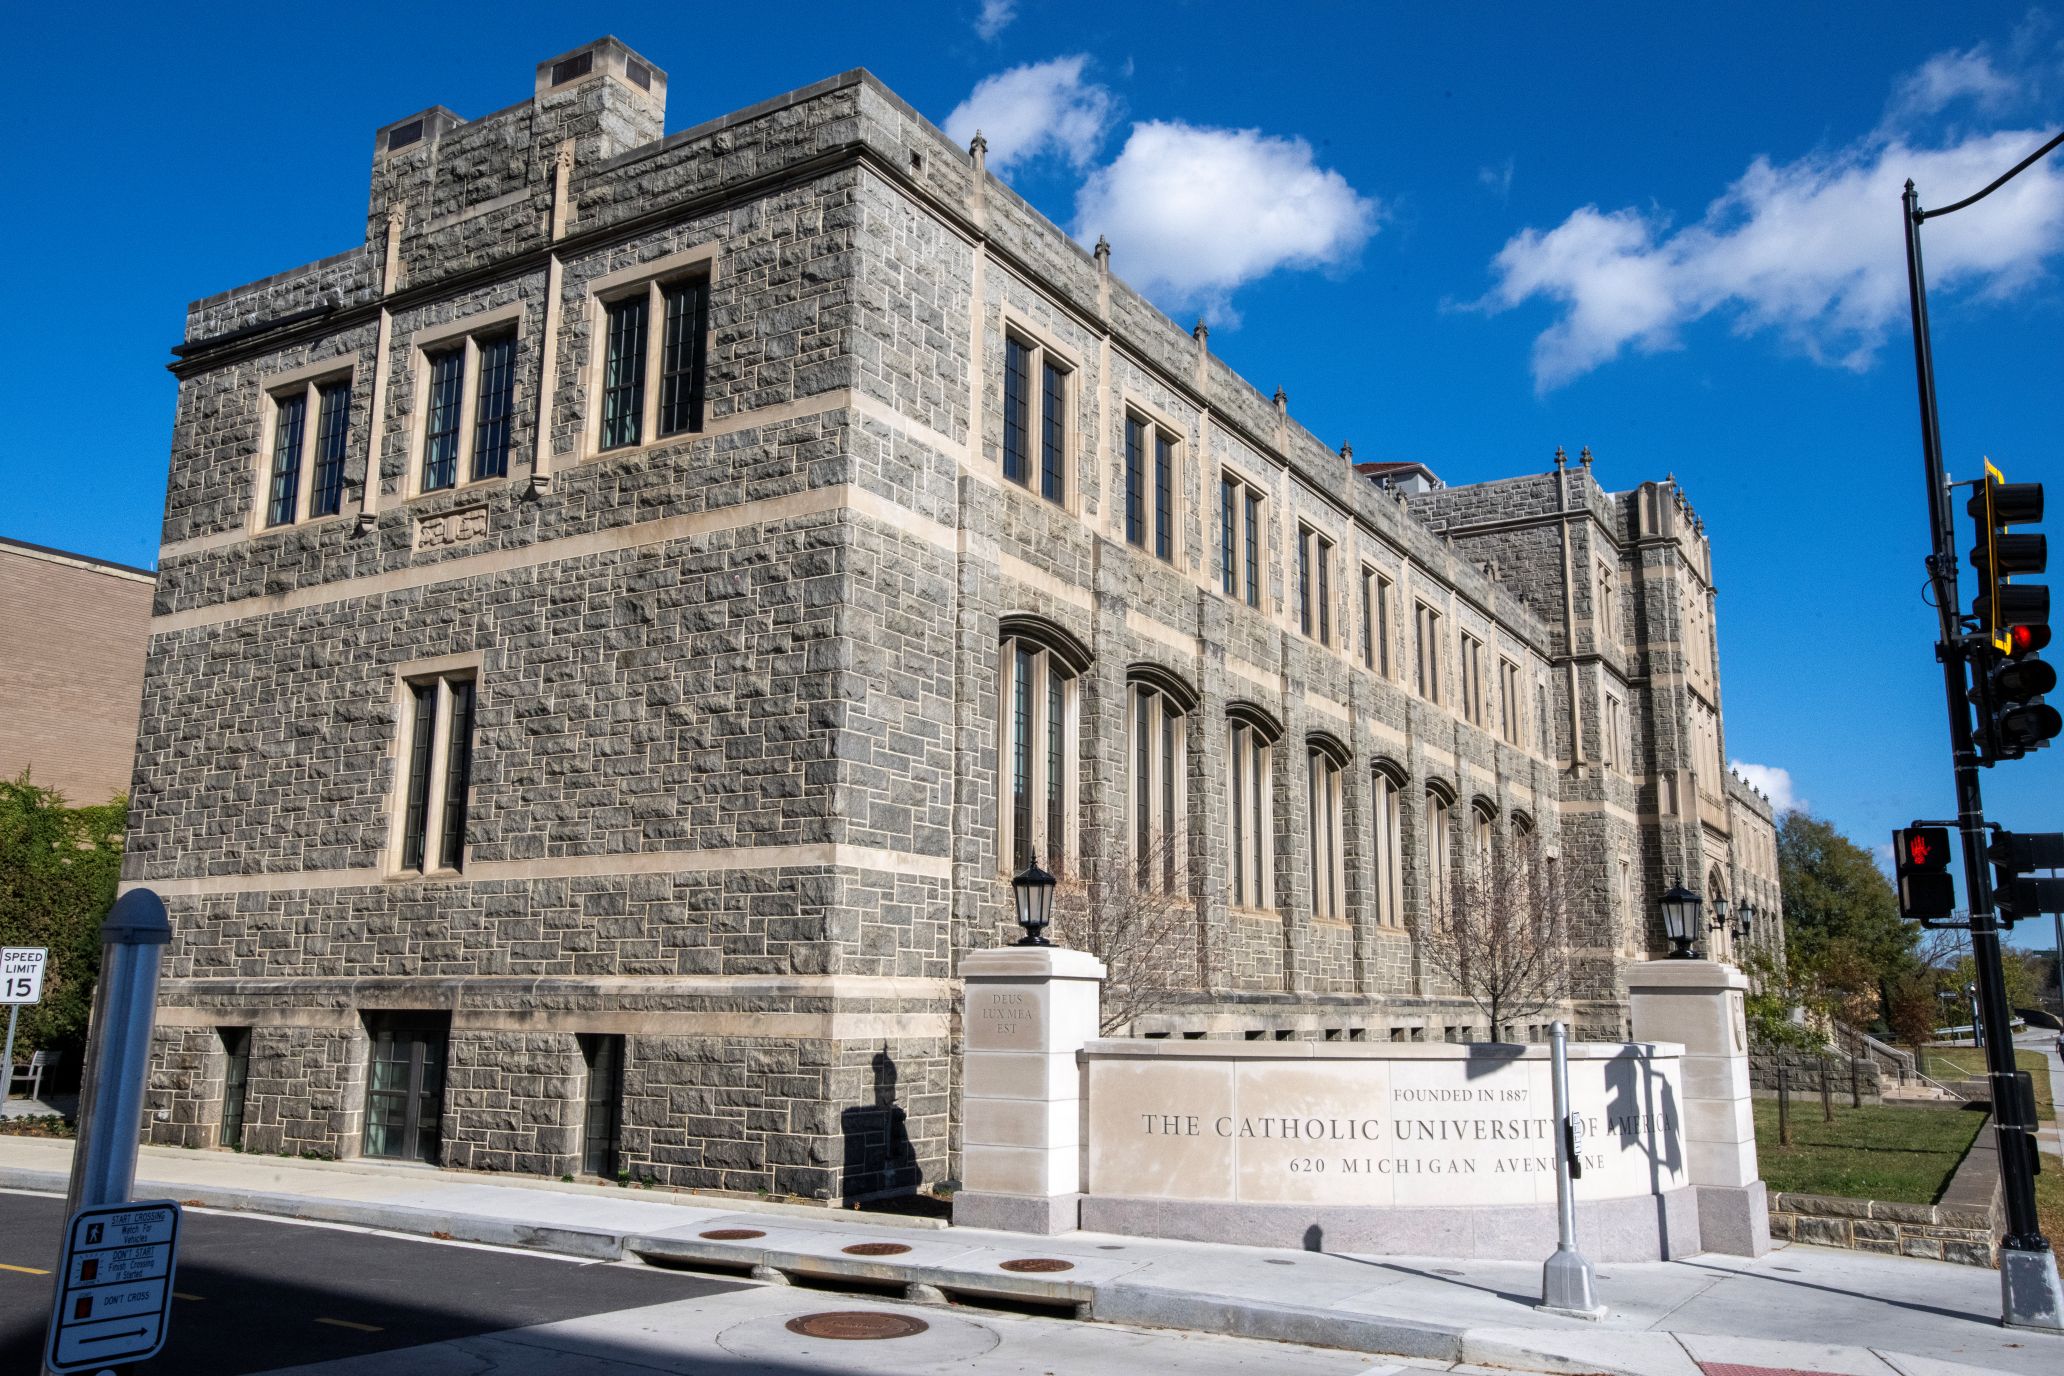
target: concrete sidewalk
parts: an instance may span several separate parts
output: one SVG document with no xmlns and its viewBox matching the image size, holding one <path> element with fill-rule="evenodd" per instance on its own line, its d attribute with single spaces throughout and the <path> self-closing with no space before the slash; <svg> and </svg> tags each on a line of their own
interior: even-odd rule
<svg viewBox="0 0 2064 1376">
<path fill-rule="evenodd" d="M 793 1278 L 915 1298 L 1028 1303 L 1113 1322 L 1273 1339 L 1429 1360 L 1555 1371 L 1694 1376 L 1720 1364 L 1860 1376 L 1954 1376 L 1976 1370 L 2039 1373 L 2064 1371 L 2064 1339 L 1998 1327 L 1998 1274 L 1987 1270 L 1794 1245 L 1756 1261 L 1711 1255 L 1680 1262 L 1602 1265 L 1599 1290 L 1611 1313 L 1596 1325 L 1538 1312 L 1539 1257 L 1505 1261 L 1380 1258 L 1159 1241 L 1082 1233 L 1043 1239 L 818 1208 L 524 1180 L 431 1169 L 145 1148 L 137 1192 L 210 1206 L 610 1259 L 727 1269 L 775 1282 Z M 61 1191 L 69 1168 L 70 1142 L 0 1136 L 0 1188 Z"/>
</svg>

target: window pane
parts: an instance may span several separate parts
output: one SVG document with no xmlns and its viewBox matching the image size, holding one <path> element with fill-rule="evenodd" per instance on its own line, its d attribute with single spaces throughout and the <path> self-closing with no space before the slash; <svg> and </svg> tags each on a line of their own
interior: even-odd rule
<svg viewBox="0 0 2064 1376">
<path fill-rule="evenodd" d="M 1143 882 L 1152 858 L 1152 766 L 1151 753 L 1152 697 L 1146 690 L 1136 690 L 1133 695 L 1134 850 L 1136 882 Z"/>
<path fill-rule="evenodd" d="M 1162 754 L 1161 785 L 1161 808 L 1162 883 L 1164 892 L 1174 893 L 1177 884 L 1176 865 L 1177 853 L 1175 803 L 1176 795 L 1177 741 L 1176 718 L 1163 699 L 1161 717 Z"/>
<path fill-rule="evenodd" d="M 641 293 L 609 305 L 606 315 L 606 353 L 600 447 L 605 449 L 634 445 L 640 441 L 644 400 L 648 301 L 647 293 Z"/>
<path fill-rule="evenodd" d="M 1232 823 L 1231 869 L 1232 887 L 1232 902 L 1237 906 L 1244 906 L 1246 889 L 1244 868 L 1245 836 L 1245 808 L 1242 755 L 1244 747 L 1244 728 L 1236 725 L 1231 729 L 1230 788 Z"/>
<path fill-rule="evenodd" d="M 624 1037 L 614 1035 L 592 1035 L 579 1038 L 587 1070 L 582 1168 L 586 1173 L 608 1177 L 616 1175 L 619 1158 Z"/>
<path fill-rule="evenodd" d="M 423 490 L 430 491 L 454 486 L 457 474 L 458 435 L 464 355 L 462 350 L 449 350 L 430 357 L 424 454 Z"/>
<path fill-rule="evenodd" d="M 1013 726 L 1010 789 L 1013 812 L 1013 873 L 1021 872 L 1029 862 L 1032 821 L 1032 653 L 1019 647 L 1013 655 Z"/>
<path fill-rule="evenodd" d="M 1376 591 L 1377 609 L 1378 672 L 1387 679 L 1391 674 L 1390 584 L 1379 577 Z"/>
<path fill-rule="evenodd" d="M 1066 781 L 1064 738 L 1066 727 L 1065 698 L 1065 680 L 1048 657 L 1044 662 L 1047 684 L 1047 807 L 1046 829 L 1047 869 L 1057 877 L 1062 873 L 1061 860 L 1065 845 Z"/>
<path fill-rule="evenodd" d="M 1003 458 L 1004 477 L 1016 483 L 1027 484 L 1029 463 L 1028 408 L 1030 394 L 1029 353 L 1025 345 L 1013 336 L 1005 335 Z"/>
<path fill-rule="evenodd" d="M 423 869 L 426 833 L 432 738 L 435 720 L 436 686 L 435 682 L 412 686 L 412 729 L 408 763 L 408 782 L 403 833 L 403 867 Z"/>
<path fill-rule="evenodd" d="M 1249 605 L 1258 608 L 1261 602 L 1260 589 L 1260 500 L 1257 494 L 1249 491 L 1245 496 L 1245 515 L 1246 599 Z"/>
<path fill-rule="evenodd" d="M 301 454 L 305 425 L 306 401 L 305 392 L 278 399 L 267 517 L 267 525 L 274 526 L 291 523 L 296 515 Z"/>
<path fill-rule="evenodd" d="M 1318 637 L 1322 643 L 1332 644 L 1330 583 L 1329 570 L 1331 544 L 1323 538 L 1314 537 L 1316 570 L 1317 610 Z"/>
<path fill-rule="evenodd" d="M 478 347 L 479 367 L 471 476 L 475 480 L 506 475 L 512 428 L 514 366 L 516 340 L 513 334 L 482 342 Z"/>
<path fill-rule="evenodd" d="M 663 291 L 665 310 L 659 420 L 658 429 L 661 436 L 702 430 L 703 418 L 709 287 L 707 281 L 698 279 L 669 285 Z"/>
<path fill-rule="evenodd" d="M 1155 554 L 1165 560 L 1172 560 L 1173 526 L 1172 506 L 1173 468 L 1172 445 L 1167 436 L 1155 431 L 1155 478 L 1154 495 L 1155 517 Z"/>
<path fill-rule="evenodd" d="M 1146 542 L 1145 511 L 1144 437 L 1141 424 L 1136 419 L 1128 418 L 1125 427 L 1125 538 L 1130 543 L 1144 548 Z"/>
<path fill-rule="evenodd" d="M 1236 529 L 1237 485 L 1229 479 L 1221 482 L 1221 565 L 1222 591 L 1229 596 L 1237 595 L 1236 545 L 1237 535 Z"/>
<path fill-rule="evenodd" d="M 1360 623 L 1360 635 L 1365 666 L 1373 669 L 1375 652 L 1373 618 L 1373 579 L 1365 573 L 1361 586 Z"/>
<path fill-rule="evenodd" d="M 318 387 L 318 423 L 309 513 L 311 517 L 333 515 L 340 510 L 343 485 L 345 456 L 348 441 L 351 386 L 347 380 Z"/>
<path fill-rule="evenodd" d="M 1308 531 L 1300 532 L 1298 552 L 1298 591 L 1299 623 L 1301 632 L 1307 636 L 1312 635 L 1313 627 L 1311 550 L 1312 537 Z"/>
<path fill-rule="evenodd" d="M 1065 418 L 1066 370 L 1046 362 L 1044 369 L 1042 442 L 1042 495 L 1059 504 L 1065 500 Z"/>
<path fill-rule="evenodd" d="M 441 841 L 441 864 L 446 868 L 457 870 L 462 864 L 469 797 L 475 690 L 472 680 L 454 680 L 449 685 L 451 707 L 449 724 Z"/>
</svg>

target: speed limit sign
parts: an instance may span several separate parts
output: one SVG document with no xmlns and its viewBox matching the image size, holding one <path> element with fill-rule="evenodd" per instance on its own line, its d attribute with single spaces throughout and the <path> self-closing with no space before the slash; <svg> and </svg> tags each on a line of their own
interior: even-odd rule
<svg viewBox="0 0 2064 1376">
<path fill-rule="evenodd" d="M 47 948 L 6 948 L 0 951 L 0 1005 L 26 1005 L 40 1002 L 48 954 Z"/>
</svg>

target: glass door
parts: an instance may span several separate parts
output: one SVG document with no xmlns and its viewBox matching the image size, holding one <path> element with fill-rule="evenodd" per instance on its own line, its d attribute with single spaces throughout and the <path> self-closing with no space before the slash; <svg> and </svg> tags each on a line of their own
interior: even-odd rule
<svg viewBox="0 0 2064 1376">
<path fill-rule="evenodd" d="M 620 1152 L 621 1096 L 624 1037 L 609 1035 L 585 1035 L 579 1038 L 587 1070 L 582 1170 L 595 1176 L 613 1177 L 617 1171 Z"/>
<path fill-rule="evenodd" d="M 449 1018 L 435 1015 L 374 1015 L 368 1019 L 372 1042 L 367 1091 L 364 1153 L 371 1157 L 439 1163 L 440 1125 Z"/>
<path fill-rule="evenodd" d="M 230 1027 L 220 1029 L 226 1057 L 225 1075 L 219 1144 L 224 1147 L 241 1148 L 242 1144 L 250 1055 L 251 1029 L 247 1027 Z"/>
</svg>

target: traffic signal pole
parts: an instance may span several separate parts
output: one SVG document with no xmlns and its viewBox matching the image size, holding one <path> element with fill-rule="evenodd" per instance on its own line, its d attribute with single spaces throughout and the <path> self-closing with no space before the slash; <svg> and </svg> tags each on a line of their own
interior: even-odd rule
<svg viewBox="0 0 2064 1376">
<path fill-rule="evenodd" d="M 1926 563 L 1939 619 L 1938 657 L 1943 667 L 1973 955 L 2007 1220 L 2000 1256 L 2003 1324 L 2034 1329 L 2064 1330 L 2064 1295 L 2054 1254 L 2040 1230 L 2034 1198 L 2034 1122 L 2022 1120 L 2030 1110 L 2019 1089 L 1987 854 L 1987 839 L 1968 685 L 1971 643 L 1961 624 L 1953 516 L 1941 446 L 1919 230 L 1930 213 L 1922 211 L 1913 182 L 1907 181 L 1902 202 L 1932 552 Z M 1983 191 L 1933 214 L 1945 214 L 1973 203 L 2064 141 L 2061 135 Z"/>
</svg>

